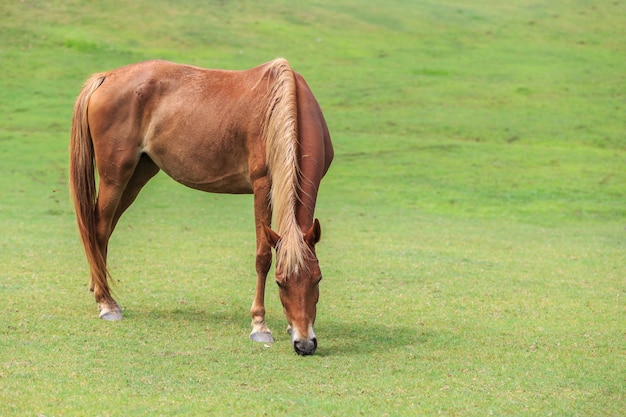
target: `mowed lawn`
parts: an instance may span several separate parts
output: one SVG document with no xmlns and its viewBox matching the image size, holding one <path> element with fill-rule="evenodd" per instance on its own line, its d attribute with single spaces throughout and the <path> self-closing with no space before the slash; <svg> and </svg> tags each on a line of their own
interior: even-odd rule
<svg viewBox="0 0 626 417">
<path fill-rule="evenodd" d="M 498 415 L 621 416 L 626 408 L 626 136 L 626 24 L 626 2 L 548 1 L 318 1 L 299 6 L 286 1 L 94 2 L 90 1 L 0 1 L 0 416 L 310 415 L 329 416 Z M 100 321 L 88 285 L 88 270 L 67 190 L 68 139 L 74 99 L 89 74 L 146 59 L 160 58 L 207 67 L 245 69 L 279 56 L 283 56 L 306 78 L 324 110 L 335 145 L 336 159 L 321 187 L 317 211 L 324 232 L 317 251 L 324 274 L 315 329 L 320 343 L 315 356 L 303 358 L 294 354 L 273 280 L 269 279 L 265 305 L 276 342 L 270 345 L 249 342 L 249 310 L 255 290 L 252 196 L 208 195 L 179 186 L 162 173 L 150 182 L 121 221 L 110 243 L 109 264 L 125 319 L 115 323 Z"/>
</svg>

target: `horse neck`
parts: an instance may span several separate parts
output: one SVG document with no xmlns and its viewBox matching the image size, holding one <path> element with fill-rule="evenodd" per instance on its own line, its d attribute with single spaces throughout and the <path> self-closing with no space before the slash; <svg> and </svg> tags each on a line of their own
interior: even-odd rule
<svg viewBox="0 0 626 417">
<path fill-rule="evenodd" d="M 306 103 L 299 102 L 300 112 L 298 116 L 299 150 L 299 176 L 298 197 L 295 209 L 296 220 L 303 233 L 309 230 L 313 223 L 315 208 L 319 185 L 324 174 L 328 168 L 328 164 L 326 152 L 322 138 L 324 133 L 319 121 L 307 115 L 311 114 L 306 107 Z"/>
<path fill-rule="evenodd" d="M 330 162 L 325 147 L 327 129 L 318 104 L 303 79 L 292 71 L 285 59 L 278 59 L 269 64 L 268 69 L 272 82 L 268 91 L 265 121 L 263 131 L 266 143 L 266 158 L 272 177 L 272 204 L 278 233 L 282 236 L 283 246 L 280 263 L 289 271 L 302 266 L 310 251 L 302 236 L 312 226 L 319 184 Z"/>
<path fill-rule="evenodd" d="M 314 214 L 318 190 L 318 185 L 315 184 L 303 169 L 301 173 L 300 185 L 298 189 L 298 199 L 295 208 L 295 219 L 298 226 L 302 233 L 306 233 L 312 225 L 314 220 Z M 305 166 L 301 168 L 306 168 L 306 163 Z"/>
</svg>

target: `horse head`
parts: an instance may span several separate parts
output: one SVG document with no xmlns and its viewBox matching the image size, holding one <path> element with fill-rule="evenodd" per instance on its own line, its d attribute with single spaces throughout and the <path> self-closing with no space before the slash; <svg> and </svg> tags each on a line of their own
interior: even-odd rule
<svg viewBox="0 0 626 417">
<path fill-rule="evenodd" d="M 276 276 L 276 282 L 279 288 L 279 295 L 286 318 L 289 324 L 287 330 L 291 337 L 295 352 L 300 355 L 312 355 L 317 347 L 317 340 L 313 328 L 316 316 L 316 307 L 319 297 L 319 286 L 322 276 L 315 250 L 315 244 L 320 241 L 321 231 L 319 222 L 316 218 L 310 229 L 302 236 L 306 246 L 302 265 L 297 267 L 292 271 L 284 271 L 280 262 L 277 262 Z M 265 225 L 266 236 L 272 247 L 276 249 L 277 261 L 281 258 L 281 237 Z"/>
</svg>

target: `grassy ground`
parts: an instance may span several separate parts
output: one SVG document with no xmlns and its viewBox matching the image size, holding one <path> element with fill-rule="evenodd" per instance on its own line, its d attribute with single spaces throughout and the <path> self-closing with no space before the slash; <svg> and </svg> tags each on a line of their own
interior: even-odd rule
<svg viewBox="0 0 626 417">
<path fill-rule="evenodd" d="M 624 21 L 626 3 L 577 1 L 514 2 L 386 1 L 318 1 L 299 7 L 286 2 L 166 2 L 0 1 L 0 363 L 0 415 L 290 415 L 296 412 L 318 415 L 621 415 L 625 406 L 626 174 Z M 121 222 L 111 242 L 110 266 L 126 319 L 119 323 L 100 322 L 87 287 L 87 269 L 67 193 L 67 143 L 73 100 L 88 74 L 147 58 L 162 58 L 210 67 L 245 68 L 284 55 L 304 75 L 324 108 L 336 148 L 336 160 L 322 186 L 318 211 L 324 235 L 318 249 L 324 273 L 316 330 L 320 344 L 315 357 L 299 358 L 291 351 L 276 290 L 268 288 L 268 320 L 278 342 L 269 347 L 247 341 L 250 307 L 254 290 L 252 202 L 250 196 L 208 195 L 189 190 L 160 175 L 151 182 Z"/>
</svg>

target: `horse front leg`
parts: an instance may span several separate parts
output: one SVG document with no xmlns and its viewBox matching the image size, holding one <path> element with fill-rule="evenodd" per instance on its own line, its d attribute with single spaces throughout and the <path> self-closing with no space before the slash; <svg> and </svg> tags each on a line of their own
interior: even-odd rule
<svg viewBox="0 0 626 417">
<path fill-rule="evenodd" d="M 265 312 L 264 301 L 266 277 L 270 267 L 272 255 L 270 251 L 268 254 L 261 253 L 257 251 L 256 261 L 257 277 L 255 296 L 251 309 L 252 323 L 252 330 L 250 334 L 250 339 L 257 342 L 274 342 L 274 340 L 269 329 L 266 324 L 265 317 Z"/>
<path fill-rule="evenodd" d="M 265 237 L 264 224 L 270 225 L 271 219 L 271 211 L 268 198 L 270 188 L 270 184 L 268 178 L 261 178 L 254 182 L 253 186 L 254 190 L 254 206 L 256 230 L 256 269 L 257 277 L 255 295 L 253 303 L 250 311 L 252 318 L 252 330 L 250 334 L 250 339 L 257 342 L 274 342 L 271 332 L 266 324 L 265 317 L 265 309 L 264 302 L 266 278 L 270 268 L 272 260 L 271 246 Z"/>
</svg>

